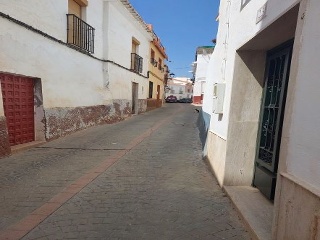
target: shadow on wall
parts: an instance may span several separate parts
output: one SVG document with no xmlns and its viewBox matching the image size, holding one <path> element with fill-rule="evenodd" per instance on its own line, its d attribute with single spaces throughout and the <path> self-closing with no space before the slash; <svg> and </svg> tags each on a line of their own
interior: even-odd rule
<svg viewBox="0 0 320 240">
<path fill-rule="evenodd" d="M 197 126 L 199 130 L 199 135 L 202 146 L 203 154 L 203 156 L 206 156 L 205 145 L 206 147 L 206 141 L 207 139 L 210 122 L 210 120 L 211 116 L 207 113 L 200 109 L 197 121 Z"/>
</svg>

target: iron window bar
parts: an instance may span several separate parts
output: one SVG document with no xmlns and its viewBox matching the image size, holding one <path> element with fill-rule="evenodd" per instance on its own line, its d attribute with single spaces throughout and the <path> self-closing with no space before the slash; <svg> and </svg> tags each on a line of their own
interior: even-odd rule
<svg viewBox="0 0 320 240">
<path fill-rule="evenodd" d="M 143 58 L 137 54 L 135 53 L 131 53 L 131 70 L 132 70 L 137 73 L 142 73 L 143 65 Z"/>
<path fill-rule="evenodd" d="M 94 35 L 95 29 L 75 15 L 73 14 L 67 14 L 67 43 L 74 46 L 78 47 L 83 50 L 90 53 L 94 53 Z"/>
</svg>

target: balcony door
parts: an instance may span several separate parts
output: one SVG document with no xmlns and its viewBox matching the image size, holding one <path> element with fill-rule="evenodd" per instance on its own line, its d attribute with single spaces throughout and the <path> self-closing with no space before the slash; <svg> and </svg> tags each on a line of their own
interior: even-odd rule
<svg viewBox="0 0 320 240">
<path fill-rule="evenodd" d="M 77 17 L 81 19 L 81 5 L 77 3 L 77 2 L 73 0 L 69 0 L 68 3 L 68 12 L 69 14 L 73 14 L 77 16 Z"/>
</svg>

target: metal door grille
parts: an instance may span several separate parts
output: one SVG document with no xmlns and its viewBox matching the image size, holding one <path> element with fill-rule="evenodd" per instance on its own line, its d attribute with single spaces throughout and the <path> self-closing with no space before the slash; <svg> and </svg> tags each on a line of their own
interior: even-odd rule
<svg viewBox="0 0 320 240">
<path fill-rule="evenodd" d="M 288 42 L 276 48 L 268 53 L 265 77 L 263 97 L 261 108 L 260 121 L 258 137 L 254 179 L 253 180 L 253 185 L 255 186 L 270 200 L 274 199 L 277 176 L 279 152 L 281 141 L 282 126 L 287 88 L 289 76 L 291 58 L 293 41 L 288 41 Z"/>
<path fill-rule="evenodd" d="M 266 163 L 271 165 L 274 152 L 274 147 L 276 132 L 278 118 L 279 108 L 279 104 L 282 90 L 283 86 L 282 81 L 284 69 L 285 62 L 286 60 L 285 56 L 280 56 L 270 61 L 270 65 L 267 82 L 266 83 L 266 93 L 264 105 L 264 113 L 262 121 L 262 129 L 260 141 L 259 152 L 259 158 Z"/>
<path fill-rule="evenodd" d="M 289 70 L 291 55 L 291 47 L 288 47 L 279 52 L 273 53 L 268 56 L 264 92 L 264 97 L 261 109 L 260 131 L 258 136 L 257 163 L 272 172 L 276 174 L 278 162 L 278 155 L 281 138 L 281 132 L 287 85 L 289 74 Z"/>
</svg>

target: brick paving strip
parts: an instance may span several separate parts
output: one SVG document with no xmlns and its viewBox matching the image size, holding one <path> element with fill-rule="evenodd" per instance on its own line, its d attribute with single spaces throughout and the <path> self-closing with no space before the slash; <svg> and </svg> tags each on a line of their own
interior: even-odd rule
<svg viewBox="0 0 320 240">
<path fill-rule="evenodd" d="M 137 137 L 132 140 L 125 148 L 125 150 L 120 150 L 106 159 L 96 167 L 93 168 L 81 177 L 76 180 L 53 197 L 47 202 L 17 223 L 10 226 L 6 229 L 0 232 L 0 240 L 10 239 L 11 240 L 20 239 L 26 235 L 37 226 L 57 210 L 70 199 L 78 193 L 100 175 L 108 169 L 116 162 L 147 138 L 155 131 L 175 116 L 173 115 L 166 118 L 147 130 Z M 179 106 L 180 109 L 175 113 L 182 111 L 183 107 Z"/>
</svg>

